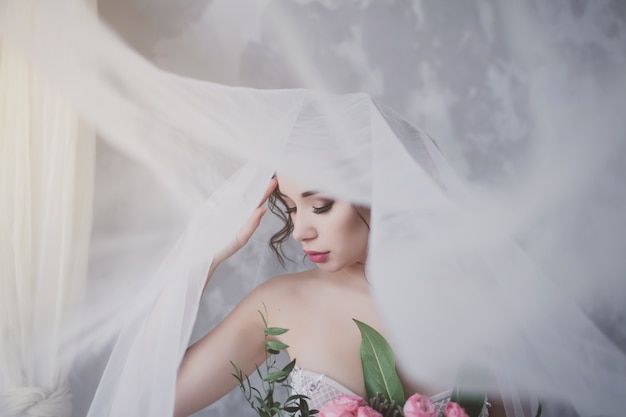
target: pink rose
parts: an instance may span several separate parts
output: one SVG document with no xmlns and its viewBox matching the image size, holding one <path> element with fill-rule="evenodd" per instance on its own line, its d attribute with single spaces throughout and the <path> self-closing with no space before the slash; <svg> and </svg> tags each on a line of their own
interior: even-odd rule
<svg viewBox="0 0 626 417">
<path fill-rule="evenodd" d="M 469 417 L 467 413 L 465 411 L 458 403 L 454 402 L 448 402 L 448 403 L 445 408 L 445 416 L 448 417 Z"/>
<path fill-rule="evenodd" d="M 359 407 L 365 405 L 365 401 L 361 397 L 346 395 L 342 395 L 324 404 L 319 411 L 319 417 L 357 417 Z"/>
<path fill-rule="evenodd" d="M 379 412 L 368 406 L 363 406 L 358 408 L 357 417 L 382 417 L 382 416 Z"/>
<path fill-rule="evenodd" d="M 437 410 L 432 401 L 428 396 L 424 396 L 419 394 L 414 394 L 408 398 L 405 404 L 403 409 L 405 417 L 436 417 L 437 414 Z"/>
</svg>

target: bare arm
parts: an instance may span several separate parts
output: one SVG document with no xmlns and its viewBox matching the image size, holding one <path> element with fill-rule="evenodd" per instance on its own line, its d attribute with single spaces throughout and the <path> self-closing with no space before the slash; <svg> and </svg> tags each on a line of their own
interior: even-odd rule
<svg viewBox="0 0 626 417">
<path fill-rule="evenodd" d="M 262 305 L 261 291 L 257 289 L 247 297 L 213 330 L 189 348 L 186 352 L 178 372 L 176 386 L 175 417 L 186 416 L 211 404 L 229 392 L 236 386 L 237 382 L 232 374 L 234 370 L 231 361 L 237 365 L 244 373 L 249 374 L 266 359 L 265 354 L 263 325 L 256 310 Z M 215 255 L 206 279 L 205 287 L 218 266 L 244 246 L 257 228 L 266 209 L 259 206 L 231 243 Z M 277 186 L 277 180 L 272 178 L 262 199 L 261 205 Z"/>
<path fill-rule="evenodd" d="M 234 376 L 231 361 L 235 364 L 245 373 L 249 375 L 266 359 L 265 342 L 263 323 L 257 311 L 263 303 L 260 291 L 255 291 L 247 297 L 213 330 L 188 349 L 179 368 L 176 386 L 175 417 L 187 416 L 215 402 L 236 387 L 237 382 Z"/>
</svg>

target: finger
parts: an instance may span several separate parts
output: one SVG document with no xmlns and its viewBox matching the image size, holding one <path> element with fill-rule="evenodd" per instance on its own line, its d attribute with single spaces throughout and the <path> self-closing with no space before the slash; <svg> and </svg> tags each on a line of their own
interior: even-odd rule
<svg viewBox="0 0 626 417">
<path fill-rule="evenodd" d="M 266 189 L 264 194 L 258 207 L 259 207 L 264 204 L 271 194 L 276 188 L 278 184 L 277 178 L 273 177 L 270 181 L 267 188 Z"/>
<path fill-rule="evenodd" d="M 242 228 L 238 234 L 237 237 L 238 244 L 240 247 L 246 244 L 252 235 L 260 225 L 261 220 L 263 216 L 267 210 L 265 207 L 260 207 L 255 210 L 250 218 Z"/>
<path fill-rule="evenodd" d="M 258 207 L 253 213 L 251 217 L 248 222 L 248 225 L 252 227 L 255 230 L 260 224 L 261 220 L 267 209 L 266 207 Z"/>
</svg>

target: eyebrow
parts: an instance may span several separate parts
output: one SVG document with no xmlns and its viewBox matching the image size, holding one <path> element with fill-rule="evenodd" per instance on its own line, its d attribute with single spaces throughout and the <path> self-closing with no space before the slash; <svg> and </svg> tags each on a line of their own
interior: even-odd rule
<svg viewBox="0 0 626 417">
<path fill-rule="evenodd" d="M 302 193 L 301 192 L 301 197 L 304 198 L 310 197 L 310 196 L 314 195 L 319 194 L 318 192 L 314 191 L 306 191 Z M 281 192 L 278 193 L 282 196 L 282 197 L 290 199 L 289 197 Z"/>
</svg>

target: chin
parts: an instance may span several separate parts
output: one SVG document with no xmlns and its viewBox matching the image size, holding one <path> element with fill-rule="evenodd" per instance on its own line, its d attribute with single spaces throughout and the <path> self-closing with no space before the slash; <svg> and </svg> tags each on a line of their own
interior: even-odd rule
<svg viewBox="0 0 626 417">
<path fill-rule="evenodd" d="M 336 272 L 341 270 L 344 266 L 345 265 L 339 265 L 335 263 L 331 262 L 324 262 L 326 263 L 322 263 L 316 264 L 318 268 L 319 269 L 325 272 Z"/>
</svg>

